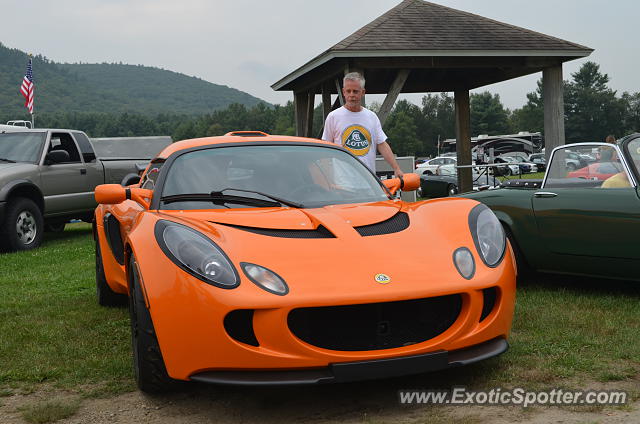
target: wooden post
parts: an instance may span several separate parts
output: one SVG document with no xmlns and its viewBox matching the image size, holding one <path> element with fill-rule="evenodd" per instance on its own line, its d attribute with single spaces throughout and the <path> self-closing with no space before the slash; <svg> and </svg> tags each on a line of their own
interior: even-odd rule
<svg viewBox="0 0 640 424">
<path fill-rule="evenodd" d="M 397 75 L 389 90 L 389 91 L 378 113 L 378 116 L 383 126 L 396 100 L 404 85 L 409 74 L 410 70 L 406 69 L 401 69 L 403 70 L 399 70 Z"/>
<path fill-rule="evenodd" d="M 564 113 L 563 91 L 562 68 L 562 64 L 543 69 L 543 90 L 544 124 L 545 154 L 548 162 L 552 150 L 556 147 L 565 144 Z"/>
<path fill-rule="evenodd" d="M 313 125 L 315 93 L 315 89 L 310 89 L 307 94 L 308 97 L 305 123 L 305 127 L 304 136 L 307 137 L 312 137 Z"/>
<path fill-rule="evenodd" d="M 340 100 L 339 101 L 341 107 L 342 106 L 344 105 L 344 99 L 340 82 L 341 81 L 337 78 L 336 77 L 335 83 L 338 94 L 338 97 L 336 101 Z"/>
<path fill-rule="evenodd" d="M 329 81 L 323 83 L 322 88 L 322 93 L 323 115 L 323 122 L 325 121 L 328 115 L 332 111 L 331 94 L 331 86 Z"/>
<path fill-rule="evenodd" d="M 457 165 L 472 165 L 471 154 L 470 119 L 470 111 L 469 90 L 458 90 L 454 91 L 455 101 L 456 145 L 457 157 Z M 458 168 L 458 188 L 461 193 L 467 192 L 473 190 L 472 179 L 472 168 Z"/>
<path fill-rule="evenodd" d="M 296 130 L 296 136 L 304 136 L 305 130 L 305 125 L 307 110 L 308 94 L 305 92 L 295 92 L 294 95 L 294 106 L 295 110 Z"/>
</svg>

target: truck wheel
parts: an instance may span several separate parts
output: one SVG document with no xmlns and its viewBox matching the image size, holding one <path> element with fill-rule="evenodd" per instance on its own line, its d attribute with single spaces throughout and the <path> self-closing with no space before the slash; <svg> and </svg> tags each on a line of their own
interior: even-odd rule
<svg viewBox="0 0 640 424">
<path fill-rule="evenodd" d="M 177 382 L 168 376 L 153 324 L 149 311 L 146 307 L 134 258 L 133 257 L 129 263 L 130 287 L 129 306 L 131 329 L 131 336 L 133 355 L 133 360 L 136 382 L 140 390 L 149 393 L 160 393 L 170 391 Z"/>
<path fill-rule="evenodd" d="M 120 294 L 115 292 L 109 287 L 107 283 L 102 260 L 101 252 L 99 244 L 99 240 L 95 240 L 95 268 L 96 292 L 98 304 L 102 306 L 122 306 L 126 304 L 126 295 Z"/>
<path fill-rule="evenodd" d="M 452 196 L 458 193 L 458 189 L 456 185 L 452 184 L 449 184 L 447 188 L 448 196 Z"/>
<path fill-rule="evenodd" d="M 28 250 L 40 246 L 43 238 L 43 231 L 44 225 L 42 213 L 36 204 L 31 200 L 27 198 L 17 198 L 10 201 L 7 208 L 5 219 L 1 229 L 0 242 L 7 251 L 15 251 Z"/>
</svg>

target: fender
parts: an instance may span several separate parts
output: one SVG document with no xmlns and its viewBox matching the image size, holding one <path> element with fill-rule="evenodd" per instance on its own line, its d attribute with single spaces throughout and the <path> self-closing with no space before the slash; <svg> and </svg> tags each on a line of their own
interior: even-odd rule
<svg viewBox="0 0 640 424">
<path fill-rule="evenodd" d="M 31 196 L 27 196 L 30 198 L 36 203 L 44 215 L 44 198 L 42 193 L 38 186 L 31 181 L 26 179 L 20 179 L 9 182 L 0 189 L 0 202 L 7 202 L 11 194 L 16 190 L 22 189 L 26 189 L 33 193 Z"/>
</svg>

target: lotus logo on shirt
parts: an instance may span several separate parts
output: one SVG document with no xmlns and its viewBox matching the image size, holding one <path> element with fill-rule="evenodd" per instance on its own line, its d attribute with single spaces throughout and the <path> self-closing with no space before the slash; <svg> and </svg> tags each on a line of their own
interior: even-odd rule
<svg viewBox="0 0 640 424">
<path fill-rule="evenodd" d="M 353 154 L 359 156 L 364 156 L 369 152 L 371 144 L 371 134 L 364 127 L 357 125 L 352 125 L 344 130 L 342 136 L 342 145 Z"/>
</svg>

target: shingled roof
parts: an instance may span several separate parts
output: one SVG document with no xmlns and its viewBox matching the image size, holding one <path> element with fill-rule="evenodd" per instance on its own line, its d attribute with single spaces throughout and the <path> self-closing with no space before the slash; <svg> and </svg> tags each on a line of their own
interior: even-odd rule
<svg viewBox="0 0 640 424">
<path fill-rule="evenodd" d="M 335 45 L 327 51 L 352 50 L 523 50 L 561 50 L 592 51 L 589 48 L 570 42 L 526 29 L 490 19 L 481 16 L 420 0 L 404 0 L 400 4 Z"/>
<path fill-rule="evenodd" d="M 273 90 L 308 90 L 318 82 L 341 74 L 347 66 L 365 69 L 367 73 L 367 89 L 368 93 L 385 92 L 393 78 L 394 73 L 382 69 L 414 68 L 403 92 L 450 91 L 457 84 L 472 88 L 540 71 L 546 67 L 589 55 L 594 50 L 581 45 L 463 11 L 457 10 L 421 0 L 404 0 L 398 5 L 272 85 Z M 443 76 L 432 70 L 445 68 L 455 70 Z M 434 81 L 434 76 L 441 83 L 424 86 L 421 80 Z"/>
</svg>

